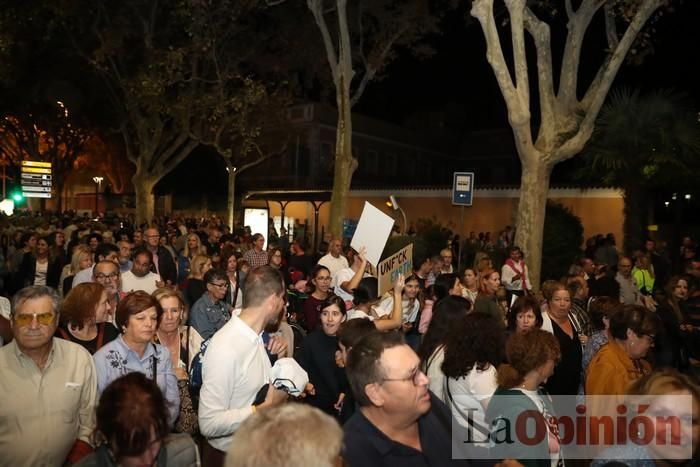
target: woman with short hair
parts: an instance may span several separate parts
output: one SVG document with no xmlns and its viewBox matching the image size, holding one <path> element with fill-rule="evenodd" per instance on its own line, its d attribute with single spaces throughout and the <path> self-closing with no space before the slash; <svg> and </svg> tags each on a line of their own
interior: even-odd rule
<svg viewBox="0 0 700 467">
<path fill-rule="evenodd" d="M 651 372 L 651 366 L 644 358 L 653 344 L 660 325 L 657 315 L 638 305 L 626 305 L 618 312 L 611 316 L 609 331 L 611 338 L 607 344 L 603 346 L 593 358 L 586 373 L 585 392 L 586 396 L 607 395 L 604 399 L 594 398 L 589 401 L 590 413 L 596 415 L 614 413 L 616 405 L 622 401 L 629 385 L 636 380 Z"/>
<path fill-rule="evenodd" d="M 119 337 L 119 332 L 109 321 L 112 312 L 108 294 L 104 287 L 99 283 L 87 282 L 78 285 L 69 292 L 62 303 L 60 313 L 60 324 L 56 331 L 56 336 L 76 343 L 84 347 L 90 354 L 94 354 L 104 345 Z"/>
<path fill-rule="evenodd" d="M 137 291 L 129 294 L 119 302 L 115 316 L 115 323 L 122 333 L 118 338 L 104 346 L 94 354 L 94 359 L 96 368 L 98 392 L 101 393 L 113 380 L 132 372 L 140 372 L 157 382 L 167 401 L 170 414 L 170 425 L 172 426 L 177 418 L 180 403 L 176 377 L 172 368 L 172 362 L 169 351 L 159 344 L 152 343 L 164 310 L 155 298 L 143 291 Z"/>
<path fill-rule="evenodd" d="M 167 402 L 157 385 L 145 375 L 134 371 L 116 379 L 103 390 L 96 411 L 96 427 L 94 435 L 96 450 L 75 465 L 81 467 L 114 467 L 147 466 L 187 467 L 200 465 L 199 453 L 195 442 L 187 434 L 170 434 Z"/>
<path fill-rule="evenodd" d="M 548 421 L 556 414 L 550 397 L 543 385 L 552 374 L 560 357 L 559 344 L 556 338 L 549 332 L 537 328 L 528 332 L 511 334 L 506 343 L 506 358 L 508 363 L 500 365 L 497 372 L 498 387 L 491 399 L 486 412 L 486 422 L 491 428 L 491 440 L 502 440 L 492 446 L 492 459 L 513 459 L 528 467 L 549 467 L 557 465 L 561 458 L 561 452 L 558 434 Z M 517 421 L 523 414 L 536 417 L 547 430 L 547 437 L 533 444 L 525 444 L 516 431 Z M 504 442 L 504 436 L 517 442 L 511 443 Z"/>
<path fill-rule="evenodd" d="M 524 332 L 536 328 L 540 329 L 543 323 L 543 319 L 539 304 L 535 298 L 530 295 L 525 295 L 516 299 L 513 304 L 507 316 L 507 329 L 510 333 L 517 332 Z"/>
</svg>

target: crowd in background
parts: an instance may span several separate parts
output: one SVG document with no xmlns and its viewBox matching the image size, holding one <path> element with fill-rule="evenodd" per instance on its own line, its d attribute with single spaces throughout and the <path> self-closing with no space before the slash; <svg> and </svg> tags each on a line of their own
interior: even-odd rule
<svg viewBox="0 0 700 467">
<path fill-rule="evenodd" d="M 440 465 L 463 463 L 491 465 L 506 457 L 531 466 L 533 459 L 514 449 L 492 460 L 494 422 L 519 410 L 534 410 L 545 419 L 566 410 L 549 396 L 614 396 L 686 393 L 700 403 L 697 381 L 700 357 L 700 263 L 694 242 L 688 236 L 677 253 L 650 239 L 627 253 L 618 250 L 612 234 L 589 239 L 583 255 L 571 264 L 565 277 L 544 281 L 535 292 L 525 257 L 507 227 L 492 241 L 490 234 L 471 234 L 463 243 L 457 238 L 426 257 L 413 257 L 413 273 L 400 277 L 382 297 L 363 248 L 351 249 L 345 239 L 327 238 L 311 253 L 306 239 L 241 227 L 232 231 L 219 219 L 162 218 L 147 226 L 135 227 L 129 218 L 93 220 L 68 216 L 60 218 L 28 217 L 4 223 L 2 234 L 2 295 L 14 302 L 0 298 L 0 366 L 3 370 L 0 420 L 13 420 L 20 432 L 33 429 L 52 441 L 60 414 L 43 414 L 42 405 L 16 413 L 6 405 L 11 395 L 28 398 L 37 391 L 25 381 L 43 373 L 47 383 L 60 384 L 70 366 L 69 396 L 62 413 L 74 406 L 70 427 L 61 440 L 31 453 L 19 442 L 5 465 L 59 465 L 65 460 L 90 465 L 129 465 L 129 459 L 168 459 L 172 465 L 216 465 L 333 465 L 339 453 L 349 465 Z M 478 427 L 478 438 L 464 460 L 451 459 L 451 419 L 466 430 Z M 553 428 L 536 464 L 554 466 L 569 462 Z M 314 436 L 298 434 L 290 442 L 282 427 L 305 420 Z M 305 462 L 293 463 L 264 442 L 274 438 Z M 606 406 L 591 398 L 591 413 L 614 414 L 615 399 Z M 629 459 L 669 455 L 630 448 Z M 10 450 L 15 434 L 0 435 L 0 447 Z M 294 389 L 263 385 L 281 379 L 292 381 Z M 58 375 L 47 371 L 61 357 L 67 360 Z M 309 385 L 295 386 L 300 371 L 306 374 Z M 515 398 L 514 407 L 498 403 L 503 395 Z M 494 258 L 496 248 L 507 250 L 507 258 Z M 295 375 L 272 379 L 278 370 Z M 695 429 L 691 441 L 697 444 L 700 434 Z M 282 404 L 291 398 L 303 404 Z"/>
</svg>

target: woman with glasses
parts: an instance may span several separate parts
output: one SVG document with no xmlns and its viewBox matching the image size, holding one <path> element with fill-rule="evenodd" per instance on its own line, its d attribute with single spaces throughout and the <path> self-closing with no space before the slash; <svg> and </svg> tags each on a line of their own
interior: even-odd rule
<svg viewBox="0 0 700 467">
<path fill-rule="evenodd" d="M 617 399 L 608 397 L 604 400 L 600 398 L 591 399 L 588 404 L 591 408 L 590 414 L 604 414 L 615 413 L 615 406 L 622 401 L 628 386 L 634 381 L 651 372 L 651 366 L 644 358 L 653 345 L 659 326 L 658 316 L 641 306 L 635 305 L 626 305 L 621 310 L 610 317 L 609 331 L 611 339 L 596 354 L 589 365 L 586 373 L 585 392 L 586 396 L 605 395 L 609 396 L 618 395 Z"/>
<path fill-rule="evenodd" d="M 170 415 L 169 422 L 172 427 L 178 416 L 180 403 L 176 374 L 172 370 L 173 365 L 168 349 L 153 342 L 158 325 L 162 318 L 163 310 L 160 304 L 154 297 L 143 291 L 137 291 L 128 294 L 118 305 L 115 316 L 115 322 L 121 332 L 120 336 L 97 351 L 94 356 L 98 393 L 102 393 L 110 383 L 120 377 L 133 372 L 140 372 L 156 382 L 167 402 Z"/>
<path fill-rule="evenodd" d="M 310 332 L 316 329 L 321 312 L 321 305 L 330 296 L 331 275 L 328 268 L 318 264 L 312 271 L 310 276 L 311 278 L 307 286 L 311 292 L 304 302 L 302 306 L 307 331 Z"/>
<path fill-rule="evenodd" d="M 94 354 L 104 345 L 119 337 L 119 332 L 109 321 L 111 310 L 108 294 L 104 287 L 97 283 L 90 282 L 80 284 L 71 290 L 65 298 L 62 304 L 60 316 L 60 324 L 56 331 L 55 335 L 78 344 L 85 348 L 90 354 Z"/>
<path fill-rule="evenodd" d="M 155 334 L 153 341 L 168 349 L 172 364 L 172 370 L 177 380 L 181 403 L 179 416 L 176 422 L 176 431 L 181 432 L 194 433 L 197 429 L 197 418 L 188 389 L 189 371 L 193 359 L 200 350 L 202 342 L 202 338 L 194 328 L 184 324 L 187 320 L 187 308 L 180 292 L 167 288 L 159 288 L 152 295 L 159 303 L 163 310 L 163 314 Z"/>
</svg>

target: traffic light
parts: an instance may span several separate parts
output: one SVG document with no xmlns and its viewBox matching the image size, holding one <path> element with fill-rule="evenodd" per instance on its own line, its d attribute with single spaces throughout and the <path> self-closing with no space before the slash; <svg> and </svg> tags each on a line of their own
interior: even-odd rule
<svg viewBox="0 0 700 467">
<path fill-rule="evenodd" d="M 13 192 L 11 196 L 15 203 L 18 203 L 24 200 L 24 197 L 22 193 L 18 191 L 14 192 Z"/>
</svg>

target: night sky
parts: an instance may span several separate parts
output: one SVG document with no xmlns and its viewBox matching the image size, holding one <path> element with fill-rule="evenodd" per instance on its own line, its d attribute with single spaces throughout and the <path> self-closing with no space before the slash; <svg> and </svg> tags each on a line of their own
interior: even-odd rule
<svg viewBox="0 0 700 467">
<path fill-rule="evenodd" d="M 415 59 L 410 53 L 402 52 L 397 60 L 386 69 L 382 80 L 371 83 L 353 111 L 401 124 L 406 123 L 414 113 L 442 111 L 446 116 L 446 125 L 458 134 L 481 129 L 508 128 L 505 106 L 491 69 L 485 59 L 485 44 L 481 27 L 463 10 L 456 12 L 443 22 L 442 34 L 427 39 L 436 50 L 433 56 L 424 60 Z M 670 88 L 687 93 L 700 110 L 700 72 L 697 64 L 700 41 L 700 0 L 675 0 L 675 11 L 665 14 L 656 21 L 653 43 L 654 50 L 640 65 L 624 64 L 612 87 L 621 86 L 640 87 L 643 91 Z M 197 151 L 160 184 L 160 188 L 180 187 L 176 191 L 189 191 L 181 180 L 191 181 L 200 178 L 191 176 L 204 166 L 217 163 L 218 156 L 205 149 Z M 584 44 L 582 60 L 582 75 L 591 75 L 597 68 L 604 44 L 596 39 L 604 36 L 592 28 Z M 555 168 L 553 180 L 568 180 L 574 160 Z M 214 184 L 222 194 L 226 191 L 224 172 L 220 181 L 203 177 L 210 191 Z M 553 36 L 564 29 L 553 27 Z M 509 47 L 509 41 L 502 41 L 504 48 Z M 198 186 L 189 186 L 195 192 Z"/>
</svg>

